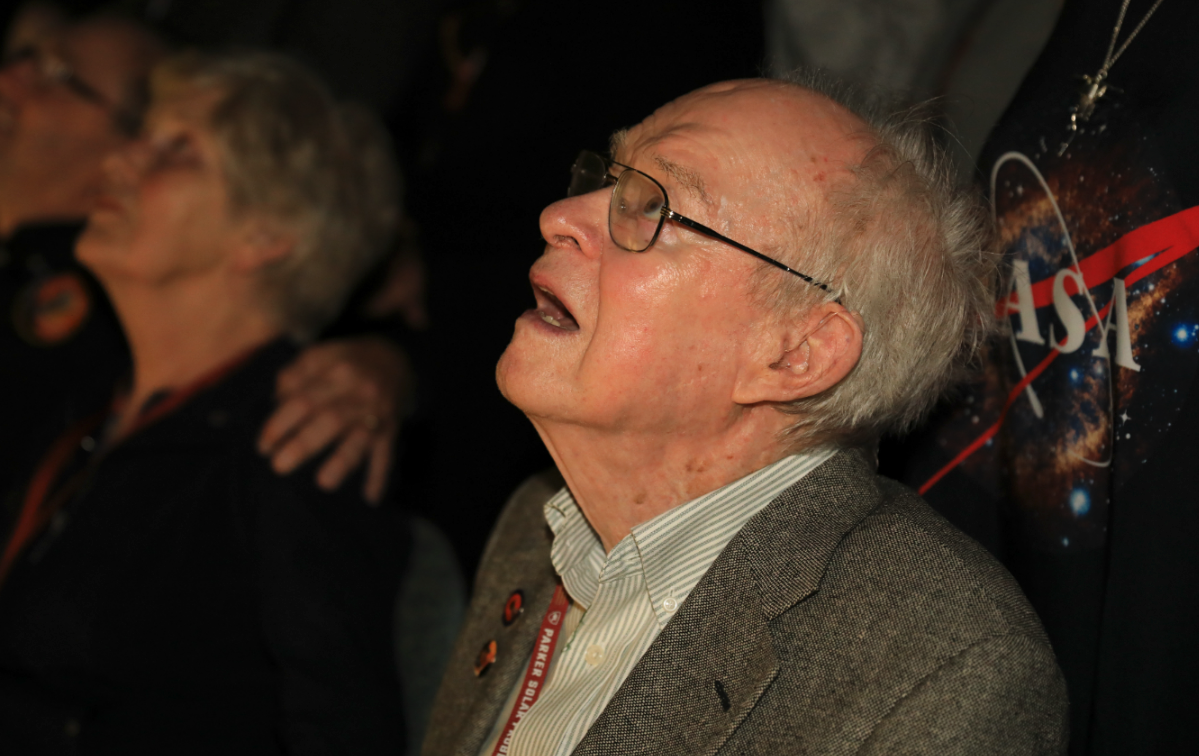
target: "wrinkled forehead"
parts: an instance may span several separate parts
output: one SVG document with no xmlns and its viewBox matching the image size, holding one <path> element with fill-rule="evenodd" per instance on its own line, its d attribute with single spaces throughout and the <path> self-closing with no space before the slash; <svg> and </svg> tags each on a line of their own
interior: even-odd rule
<svg viewBox="0 0 1199 756">
<path fill-rule="evenodd" d="M 750 196 L 761 191 L 764 182 L 783 183 L 801 191 L 857 164 L 871 144 L 868 127 L 847 109 L 816 93 L 791 85 L 759 79 L 712 85 L 668 103 L 638 125 L 614 136 L 612 146 L 615 159 L 646 171 L 664 171 L 681 184 L 710 197 L 734 193 Z"/>
</svg>

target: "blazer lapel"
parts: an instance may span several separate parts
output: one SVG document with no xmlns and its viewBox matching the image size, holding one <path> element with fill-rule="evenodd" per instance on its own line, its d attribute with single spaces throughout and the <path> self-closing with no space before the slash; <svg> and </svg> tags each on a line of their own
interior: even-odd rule
<svg viewBox="0 0 1199 756">
<path fill-rule="evenodd" d="M 551 536 L 542 512 L 542 504 L 562 486 L 561 478 L 554 473 L 533 477 L 515 493 L 499 522 L 481 562 L 489 568 L 476 576 L 475 595 L 438 692 L 422 753 L 431 756 L 476 756 L 496 720 L 509 712 L 500 712 L 508 696 L 525 672 L 527 661 L 535 643 L 541 620 L 551 600 L 558 581 L 550 560 Z M 504 605 L 518 589 L 523 595 L 524 611 L 509 625 L 504 625 Z M 480 676 L 474 670 L 479 652 L 493 640 L 496 644 L 495 662 Z"/>
<path fill-rule="evenodd" d="M 508 696 L 526 671 L 528 658 L 535 644 L 540 623 L 549 606 L 557 583 L 551 578 L 530 585 L 529 580 L 513 582 L 512 590 L 523 590 L 527 602 L 525 610 L 519 619 L 510 627 L 504 627 L 501 617 L 506 596 L 495 604 L 495 621 L 474 633 L 479 651 L 493 639 L 497 644 L 495 661 L 483 675 L 476 677 L 472 669 L 467 672 L 474 680 L 465 680 L 465 709 L 471 714 L 463 718 L 458 735 L 458 744 L 454 752 L 463 756 L 476 756 L 498 718 L 506 719 L 509 712 L 501 710 Z"/>
<path fill-rule="evenodd" d="M 834 552 L 846 534 L 882 502 L 873 466 L 858 450 L 846 450 L 839 453 L 785 491 L 747 523 L 733 541 L 743 546 L 745 557 L 750 563 L 762 609 L 768 618 L 774 619 L 817 590 Z"/>
<path fill-rule="evenodd" d="M 638 753 L 651 754 L 713 754 L 751 710 L 779 670 L 767 622 L 756 601 L 744 601 L 745 588 L 753 579 L 744 559 L 726 559 L 723 554 L 651 646 L 575 751 L 579 754 Z"/>
<path fill-rule="evenodd" d="M 575 754 L 643 753 L 648 754 L 715 754 L 755 706 L 779 672 L 769 621 L 815 592 L 838 542 L 879 502 L 872 469 L 857 451 L 841 452 L 786 491 L 748 522 L 721 554 L 676 615 L 663 630 L 581 742 Z"/>
</svg>

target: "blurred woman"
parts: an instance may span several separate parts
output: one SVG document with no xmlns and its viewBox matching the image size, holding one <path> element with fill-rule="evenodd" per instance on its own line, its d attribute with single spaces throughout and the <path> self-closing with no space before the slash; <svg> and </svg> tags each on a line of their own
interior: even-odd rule
<svg viewBox="0 0 1199 756">
<path fill-rule="evenodd" d="M 403 742 L 398 686 L 391 654 L 391 613 L 406 549 L 406 524 L 387 511 L 362 507 L 352 486 L 335 495 L 317 490 L 310 469 L 279 479 L 255 450 L 255 436 L 273 405 L 275 375 L 296 353 L 296 342 L 310 337 L 335 315 L 353 283 L 385 247 L 396 213 L 393 174 L 385 140 L 366 115 L 339 107 L 309 73 L 281 56 L 249 54 L 175 57 L 155 70 L 144 135 L 107 161 L 107 187 L 77 247 L 79 257 L 106 287 L 132 346 L 133 372 L 108 405 L 51 447 L 25 491 L 16 527 L 0 558 L 0 741 L 10 753 L 399 753 Z"/>
</svg>

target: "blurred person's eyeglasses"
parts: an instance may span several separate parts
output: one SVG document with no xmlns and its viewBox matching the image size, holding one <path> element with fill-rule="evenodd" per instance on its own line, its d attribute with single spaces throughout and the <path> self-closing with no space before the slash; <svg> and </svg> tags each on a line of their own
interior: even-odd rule
<svg viewBox="0 0 1199 756">
<path fill-rule="evenodd" d="M 666 220 L 672 220 L 713 239 L 719 240 L 789 273 L 827 292 L 832 292 L 827 285 L 793 269 L 781 262 L 754 250 L 670 209 L 668 196 L 663 186 L 650 175 L 585 149 L 579 155 L 571 169 L 571 182 L 567 193 L 568 197 L 579 196 L 614 185 L 610 200 L 608 223 L 611 238 L 616 245 L 630 252 L 644 252 L 655 243 Z M 619 173 L 613 173 L 613 166 L 620 168 Z"/>
<path fill-rule="evenodd" d="M 59 56 L 49 51 L 33 46 L 26 46 L 13 51 L 5 57 L 2 64 L 5 68 L 26 63 L 30 64 L 40 84 L 61 86 L 76 96 L 97 106 L 109 114 L 120 131 L 128 135 L 136 135 L 140 126 L 140 118 L 128 109 L 116 103 L 78 76 L 70 65 Z"/>
</svg>

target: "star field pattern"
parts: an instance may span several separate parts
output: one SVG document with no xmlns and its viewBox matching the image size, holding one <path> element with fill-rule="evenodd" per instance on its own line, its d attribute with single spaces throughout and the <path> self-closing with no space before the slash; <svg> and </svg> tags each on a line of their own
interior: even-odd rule
<svg viewBox="0 0 1199 756">
<path fill-rule="evenodd" d="M 1003 490 L 1019 540 L 1037 548 L 1054 551 L 1098 548 L 1105 542 L 1110 501 L 1170 429 L 1199 366 L 1198 255 L 1192 254 L 1199 245 L 1199 208 L 1183 209 L 1165 174 L 1163 160 L 1149 138 L 1117 139 L 1114 134 L 1146 134 L 1146 130 L 1126 121 L 1135 117 L 1115 93 L 1076 137 L 1068 141 L 1066 107 L 1062 107 L 1060 132 L 1038 128 L 1011 141 L 1019 147 L 1000 153 L 991 170 L 989 192 L 1003 250 L 1013 265 L 1012 286 L 996 308 L 1011 333 L 990 355 L 988 376 L 968 392 L 965 406 L 943 430 L 940 442 L 962 471 Z M 940 478 L 932 475 L 923 488 L 931 488 Z M 996 468 L 1009 471 L 1001 480 L 994 477 Z"/>
</svg>

